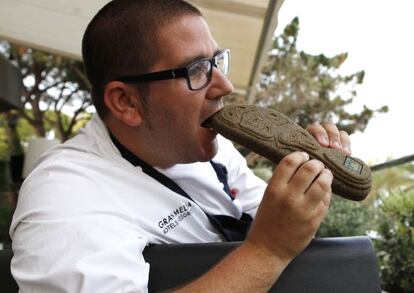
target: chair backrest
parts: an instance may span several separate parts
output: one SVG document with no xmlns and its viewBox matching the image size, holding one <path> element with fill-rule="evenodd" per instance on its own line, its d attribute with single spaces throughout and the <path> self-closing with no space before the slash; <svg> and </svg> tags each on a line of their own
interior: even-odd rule
<svg viewBox="0 0 414 293">
<path fill-rule="evenodd" d="M 305 292 L 310 293 L 350 293 L 381 293 L 380 282 L 374 250 L 369 237 L 342 237 L 340 238 L 332 238 L 314 239 L 311 243 L 285 270 L 270 292 L 289 293 Z M 162 245 L 151 245 L 145 249 L 144 254 L 146 261 L 150 263 L 149 290 L 151 292 L 173 288 L 186 283 L 200 276 L 231 251 L 240 245 L 240 242 L 226 242 L 221 243 Z M 0 292 L 18 292 L 18 287 L 10 272 L 10 263 L 12 256 L 12 250 L 0 250 Z"/>
<path fill-rule="evenodd" d="M 381 292 L 380 283 L 375 253 L 369 237 L 360 237 L 349 237 L 314 239 L 308 247 L 297 257 L 292 261 L 272 288 L 270 292 L 287 293 L 305 292 L 310 293 L 376 293 Z M 158 291 L 179 286 L 197 278 L 207 271 L 222 258 L 232 250 L 239 246 L 239 242 L 226 242 L 224 243 L 192 244 L 166 245 L 157 245 L 149 246 L 144 252 L 144 257 L 150 264 L 149 291 Z"/>
<path fill-rule="evenodd" d="M 18 287 L 10 272 L 10 264 L 13 254 L 11 249 L 7 249 L 3 250 L 0 250 L 0 292 L 8 292 L 12 293 L 14 292 L 18 292 Z"/>
</svg>

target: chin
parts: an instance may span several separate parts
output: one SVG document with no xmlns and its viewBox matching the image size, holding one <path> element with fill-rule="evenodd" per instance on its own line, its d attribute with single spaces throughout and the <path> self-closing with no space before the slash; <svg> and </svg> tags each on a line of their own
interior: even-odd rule
<svg viewBox="0 0 414 293">
<path fill-rule="evenodd" d="M 205 156 L 199 159 L 198 161 L 201 162 L 206 162 L 211 160 L 215 157 L 216 153 L 212 154 L 208 156 Z"/>
<path fill-rule="evenodd" d="M 200 155 L 199 161 L 202 162 L 204 162 L 209 161 L 215 157 L 218 151 L 218 147 L 217 142 L 215 139 L 208 147 L 204 147 L 203 150 L 202 155 Z"/>
</svg>

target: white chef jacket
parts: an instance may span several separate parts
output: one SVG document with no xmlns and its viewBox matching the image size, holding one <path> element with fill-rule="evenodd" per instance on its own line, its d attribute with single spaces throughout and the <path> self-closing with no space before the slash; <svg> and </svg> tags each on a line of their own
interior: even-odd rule
<svg viewBox="0 0 414 293">
<path fill-rule="evenodd" d="M 142 252 L 149 243 L 186 243 L 223 241 L 222 236 L 211 224 L 205 213 L 227 215 L 239 218 L 244 211 L 254 217 L 266 185 L 249 170 L 244 159 L 228 140 L 218 135 L 218 152 L 212 161 L 226 166 L 228 173 L 228 184 L 235 196 L 234 201 L 223 191 L 223 186 L 209 162 L 176 165 L 167 169 L 156 169 L 177 183 L 192 199 L 184 197 L 172 191 L 125 160 L 114 145 L 102 120 L 96 115 L 79 134 L 67 142 L 52 149 L 42 157 L 34 170 L 23 183 L 10 230 L 14 255 L 11 264 L 12 273 L 23 292 L 147 292 L 149 266 L 143 258 Z"/>
</svg>

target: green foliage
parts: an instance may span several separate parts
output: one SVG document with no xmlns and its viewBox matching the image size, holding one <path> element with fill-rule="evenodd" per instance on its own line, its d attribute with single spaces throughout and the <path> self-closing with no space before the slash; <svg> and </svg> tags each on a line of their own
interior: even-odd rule
<svg viewBox="0 0 414 293">
<path fill-rule="evenodd" d="M 0 159 L 8 159 L 10 155 L 11 150 L 10 149 L 9 141 L 7 131 L 7 123 L 5 115 L 0 115 Z M 17 126 L 16 128 L 21 145 L 23 146 L 28 143 L 30 139 L 36 136 L 36 132 L 33 126 L 25 119 L 19 118 L 17 121 Z M 53 128 L 50 124 L 46 124 L 45 127 L 46 130 L 49 131 Z"/>
<path fill-rule="evenodd" d="M 386 169 L 379 171 L 373 173 L 373 184 L 371 192 L 370 200 L 377 200 L 381 196 L 386 196 L 392 191 L 400 189 L 409 190 L 414 188 L 414 164 L 405 164 L 400 166 Z"/>
<path fill-rule="evenodd" d="M 386 196 L 381 197 L 380 213 L 378 219 L 378 237 L 375 241 L 376 248 L 378 252 L 378 256 L 380 263 L 381 277 L 384 289 L 389 292 L 413 292 L 414 284 L 414 190 L 406 191 L 401 190 L 393 192 Z"/>
<path fill-rule="evenodd" d="M 360 202 L 353 202 L 333 195 L 328 215 L 325 218 L 320 227 L 317 233 L 316 237 L 340 237 L 361 235 L 365 235 L 373 226 L 374 210 L 370 207 Z"/>
<path fill-rule="evenodd" d="M 345 106 L 351 104 L 356 95 L 356 86 L 363 83 L 365 72 L 361 71 L 348 75 L 341 75 L 336 72 L 348 57 L 348 53 L 341 53 L 332 57 L 328 57 L 323 54 L 313 55 L 298 50 L 296 46 L 299 30 L 299 19 L 295 18 L 286 27 L 281 35 L 274 38 L 272 48 L 269 53 L 267 62 L 262 71 L 262 76 L 259 90 L 255 102 L 263 106 L 275 108 L 295 120 L 303 127 L 315 121 L 321 122 L 331 120 L 338 124 L 339 128 L 351 133 L 357 130 L 363 131 L 372 117 L 377 112 L 387 112 L 387 106 L 375 111 L 364 106 L 360 113 L 348 113 Z"/>
<path fill-rule="evenodd" d="M 0 161 L 3 161 L 8 160 L 9 156 L 9 148 L 7 136 L 5 128 L 1 126 L 2 123 L 0 119 Z M 1 115 L 0 118 L 1 120 Z"/>
<path fill-rule="evenodd" d="M 252 169 L 252 170 L 256 176 L 260 178 L 266 182 L 269 182 L 270 178 L 271 178 L 273 173 L 272 168 L 264 166 L 256 166 L 256 167 Z"/>
</svg>

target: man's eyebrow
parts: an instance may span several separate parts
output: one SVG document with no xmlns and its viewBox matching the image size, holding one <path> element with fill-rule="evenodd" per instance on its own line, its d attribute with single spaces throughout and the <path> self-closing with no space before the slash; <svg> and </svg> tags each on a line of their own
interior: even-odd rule
<svg viewBox="0 0 414 293">
<path fill-rule="evenodd" d="M 214 50 L 213 56 L 207 56 L 203 54 L 198 55 L 182 63 L 180 67 L 185 67 L 191 63 L 198 60 L 206 58 L 211 58 L 216 55 L 221 51 L 224 49 L 218 48 Z"/>
<path fill-rule="evenodd" d="M 214 51 L 214 55 L 213 56 L 217 55 L 217 54 L 221 51 L 225 49 L 219 47 L 215 49 L 217 50 Z"/>
</svg>

